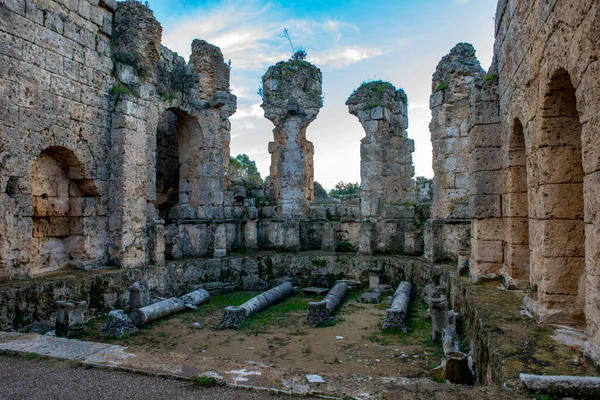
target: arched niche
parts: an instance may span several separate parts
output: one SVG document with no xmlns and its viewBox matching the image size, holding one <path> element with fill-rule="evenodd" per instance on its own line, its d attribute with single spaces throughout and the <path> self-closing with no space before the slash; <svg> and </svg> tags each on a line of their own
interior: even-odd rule
<svg viewBox="0 0 600 400">
<path fill-rule="evenodd" d="M 90 235 L 97 234 L 89 231 L 89 218 L 96 218 L 99 197 L 98 188 L 93 180 L 86 178 L 81 164 L 73 152 L 63 147 L 49 147 L 40 153 L 33 163 L 32 172 L 32 245 L 30 249 L 32 262 L 32 275 L 63 269 L 83 267 L 95 257 L 90 251 Z"/>
</svg>

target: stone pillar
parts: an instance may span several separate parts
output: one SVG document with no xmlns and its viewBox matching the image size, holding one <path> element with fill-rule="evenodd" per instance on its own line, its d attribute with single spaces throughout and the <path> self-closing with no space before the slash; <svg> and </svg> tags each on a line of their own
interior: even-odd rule
<svg viewBox="0 0 600 400">
<path fill-rule="evenodd" d="M 148 164 L 145 158 L 148 140 L 148 132 L 153 130 L 148 103 L 148 90 L 140 89 L 149 83 L 156 74 L 156 68 L 160 55 L 162 28 L 150 9 L 134 1 L 120 2 L 115 17 L 112 40 L 113 57 L 116 61 L 117 85 L 126 86 L 132 92 L 140 96 L 124 93 L 116 95 L 112 120 L 110 149 L 111 153 L 110 189 L 111 211 L 109 226 L 111 244 L 109 250 L 110 258 L 116 263 L 124 267 L 134 267 L 143 265 L 147 262 L 146 251 L 147 237 L 146 220 L 147 204 L 148 200 L 145 195 L 148 189 L 146 180 Z"/>
<path fill-rule="evenodd" d="M 502 200 L 501 137 L 498 95 L 498 82 L 495 65 L 485 77 L 477 77 L 474 82 L 471 95 L 471 101 L 469 120 L 469 137 L 471 152 L 470 165 L 469 169 L 470 173 L 471 188 L 469 202 L 472 219 L 471 238 L 471 252 L 469 264 L 469 276 L 475 281 L 484 278 L 495 278 L 502 272 L 503 254 L 503 239 Z M 507 282 L 513 280 L 508 277 Z"/>
<path fill-rule="evenodd" d="M 248 250 L 258 250 L 258 235 L 257 220 L 248 220 L 245 225 L 244 235 L 245 241 L 245 248 Z"/>
<path fill-rule="evenodd" d="M 80 336 L 83 332 L 85 321 L 85 310 L 87 307 L 87 301 L 76 302 L 62 301 L 56 301 L 57 310 L 57 314 L 55 326 L 55 331 L 57 336 L 66 337 L 73 337 Z"/>
<path fill-rule="evenodd" d="M 214 237 L 214 244 L 213 257 L 225 257 L 227 254 L 227 231 L 225 223 L 221 223 L 216 225 Z"/>
<path fill-rule="evenodd" d="M 131 286 L 128 287 L 129 295 L 129 305 L 130 309 L 134 309 L 143 307 L 149 304 L 150 300 L 149 299 L 149 291 L 147 286 L 143 285 L 138 282 L 134 282 Z"/>
<path fill-rule="evenodd" d="M 383 217 L 385 207 L 395 205 L 399 206 L 405 203 L 412 203 L 416 201 L 414 190 L 412 155 L 414 151 L 414 141 L 407 138 L 408 119 L 407 114 L 407 98 L 405 92 L 401 89 L 397 90 L 391 83 L 379 81 L 362 84 L 349 98 L 346 102 L 350 113 L 358 118 L 365 131 L 366 135 L 361 141 L 361 186 L 360 190 L 361 208 L 361 218 L 366 219 Z"/>
<path fill-rule="evenodd" d="M 443 297 L 439 298 L 431 298 L 429 312 L 432 319 L 432 340 L 437 343 L 441 341 L 443 333 L 443 329 L 447 328 L 449 326 L 448 307 L 448 302 L 446 298 Z"/>
<path fill-rule="evenodd" d="M 448 234 L 461 236 L 465 235 L 470 236 L 470 215 L 469 208 L 471 148 L 468 133 L 468 116 L 471 93 L 474 80 L 483 78 L 485 73 L 475 55 L 475 50 L 471 44 L 459 43 L 439 63 L 432 79 L 432 94 L 430 98 L 430 107 L 432 114 L 430 129 L 433 148 L 433 165 L 434 175 L 431 219 L 450 220 L 454 223 L 447 231 L 443 230 L 442 235 Z M 456 259 L 458 254 L 460 243 L 442 238 L 444 254 Z M 432 254 L 436 252 L 426 248 L 425 254 Z"/>
<path fill-rule="evenodd" d="M 158 266 L 164 265 L 165 261 L 165 250 L 166 246 L 165 242 L 164 225 L 164 220 L 156 219 L 152 220 L 149 226 L 149 235 L 148 252 L 150 256 L 150 264 Z"/>
<path fill-rule="evenodd" d="M 270 175 L 271 181 L 271 195 L 277 203 L 279 216 L 296 218 L 305 215 L 305 209 L 313 200 L 314 194 L 313 161 L 313 144 L 306 140 L 306 128 L 317 116 L 322 104 L 322 73 L 317 67 L 305 61 L 289 60 L 270 67 L 262 79 L 262 90 L 263 102 L 261 106 L 265 112 L 265 117 L 274 123 L 274 141 L 269 144 L 269 151 L 272 157 Z"/>
</svg>

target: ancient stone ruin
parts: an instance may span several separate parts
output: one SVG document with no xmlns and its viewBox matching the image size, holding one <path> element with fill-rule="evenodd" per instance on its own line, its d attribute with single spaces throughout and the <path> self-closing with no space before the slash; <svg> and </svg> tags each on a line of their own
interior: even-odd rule
<svg viewBox="0 0 600 400">
<path fill-rule="evenodd" d="M 408 96 L 389 82 L 364 82 L 345 102 L 366 133 L 361 142 L 360 195 L 348 201 L 333 200 L 314 179 L 314 147 L 305 134 L 323 106 L 321 69 L 296 55 L 269 67 L 262 79 L 261 97 L 265 117 L 274 124 L 269 180 L 250 184 L 229 173 L 231 123 L 238 99 L 230 91 L 230 68 L 218 47 L 195 38 L 188 61 L 162 45 L 162 28 L 150 8 L 136 1 L 92 0 L 0 1 L 0 330 L 48 333 L 66 337 L 80 336 L 93 318 L 104 318 L 103 336 L 120 337 L 152 331 L 152 321 L 192 309 L 200 316 L 211 296 L 226 296 L 238 289 L 263 292 L 227 308 L 218 326 L 239 328 L 274 304 L 298 299 L 297 287 L 318 287 L 319 301 L 306 302 L 300 319 L 314 335 L 343 325 L 343 318 L 331 318 L 349 301 L 343 313 L 363 312 L 386 335 L 411 335 L 415 317 L 431 325 L 431 342 L 445 351 L 437 372 L 454 383 L 515 387 L 520 372 L 527 385 L 555 383 L 555 377 L 530 378 L 549 369 L 582 376 L 600 363 L 600 191 L 599 88 L 600 1 L 499 0 L 495 21 L 494 62 L 484 71 L 471 44 L 459 43 L 442 59 L 433 73 L 430 103 L 434 179 L 414 179 L 414 142 L 408 138 Z M 371 289 L 359 306 L 353 293 L 368 281 Z M 390 355 L 394 367 L 420 356 Z M 0 337 L 0 349 L 14 350 L 8 342 L 12 334 Z M 356 328 L 346 326 L 344 335 L 330 335 L 341 342 Z M 555 385 L 567 387 L 579 379 L 565 378 Z M 336 356 L 330 368 L 346 366 Z"/>
</svg>

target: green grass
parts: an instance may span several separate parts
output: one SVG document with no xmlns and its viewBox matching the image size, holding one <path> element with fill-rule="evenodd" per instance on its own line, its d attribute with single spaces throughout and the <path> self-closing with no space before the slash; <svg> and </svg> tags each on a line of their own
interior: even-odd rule
<svg viewBox="0 0 600 400">
<path fill-rule="evenodd" d="M 441 82 L 437 85 L 436 90 L 442 90 L 446 89 L 448 85 L 447 84 L 447 83 L 443 81 Z"/>
<path fill-rule="evenodd" d="M 137 94 L 125 86 L 119 85 L 115 85 L 111 90 L 111 94 L 114 95 L 126 94 L 135 97 L 139 97 Z"/>
<path fill-rule="evenodd" d="M 194 383 L 199 386 L 202 387 L 207 388 L 219 386 L 224 386 L 224 382 L 221 381 L 213 377 L 205 376 L 198 376 L 194 378 Z"/>
<path fill-rule="evenodd" d="M 289 323 L 289 313 L 300 312 L 305 313 L 308 306 L 308 302 L 318 300 L 314 298 L 300 295 L 295 295 L 278 304 L 272 306 L 266 310 L 252 316 L 243 323 L 240 328 L 241 331 L 249 331 L 257 334 L 267 331 L 270 326 L 283 326 Z"/>
</svg>

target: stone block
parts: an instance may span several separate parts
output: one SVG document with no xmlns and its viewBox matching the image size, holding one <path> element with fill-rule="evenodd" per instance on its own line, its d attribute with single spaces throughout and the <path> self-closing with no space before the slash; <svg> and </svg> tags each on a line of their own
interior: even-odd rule
<svg viewBox="0 0 600 400">
<path fill-rule="evenodd" d="M 473 195 L 469 197 L 469 203 L 470 215 L 474 218 L 498 218 L 502 216 L 502 209 L 503 203 L 500 195 Z"/>
<path fill-rule="evenodd" d="M 525 191 L 525 193 L 507 193 L 502 196 L 502 215 L 509 217 L 528 217 L 528 195 Z"/>
<path fill-rule="evenodd" d="M 362 303 L 369 303 L 378 304 L 381 300 L 380 301 L 381 295 L 381 293 L 367 292 L 362 294 L 358 301 Z"/>
<path fill-rule="evenodd" d="M 579 183 L 573 183 L 571 184 L 549 184 L 540 186 L 538 194 L 538 210 L 537 217 L 543 219 L 550 219 L 554 218 L 565 219 L 583 219 L 583 185 Z"/>
<path fill-rule="evenodd" d="M 503 236 L 503 218 L 488 218 L 486 219 L 472 219 L 472 235 L 473 239 L 487 241 L 493 241 L 502 240 Z"/>
<path fill-rule="evenodd" d="M 469 275 L 472 281 L 476 282 L 485 279 L 493 279 L 499 276 L 501 272 L 503 267 L 502 263 L 492 263 L 476 261 L 471 257 L 469 264 Z"/>
<path fill-rule="evenodd" d="M 571 220 L 538 220 L 530 224 L 530 243 L 539 243 L 541 254 L 545 257 L 549 258 L 556 257 L 584 257 L 585 237 L 584 231 L 585 229 L 583 221 Z"/>
<path fill-rule="evenodd" d="M 479 171 L 495 171 L 501 169 L 501 164 L 500 147 L 480 147 L 474 148 L 471 152 L 471 165 L 470 169 L 471 173 Z"/>
<path fill-rule="evenodd" d="M 501 147 L 501 142 L 502 136 L 500 131 L 501 127 L 500 124 L 488 124 L 484 125 L 476 125 L 471 128 L 469 132 L 469 140 L 471 149 L 475 149 L 479 147 Z"/>
<path fill-rule="evenodd" d="M 488 241 L 473 239 L 471 242 L 471 259 L 477 262 L 490 263 L 503 263 L 503 245 L 502 241 Z"/>
<path fill-rule="evenodd" d="M 543 258 L 541 261 L 541 266 L 538 270 L 538 275 L 541 279 L 538 284 L 538 290 L 551 295 L 570 295 L 577 296 L 580 292 L 580 285 L 584 285 L 585 279 L 584 275 L 585 269 L 585 259 L 582 257 L 566 258 L 556 257 L 558 258 Z"/>
<path fill-rule="evenodd" d="M 471 189 L 471 193 L 479 195 L 487 195 L 502 194 L 502 175 L 500 171 L 486 171 L 472 172 L 470 175 Z"/>
<path fill-rule="evenodd" d="M 504 218 L 504 240 L 508 243 L 518 245 L 524 245 L 529 243 L 529 222 L 528 218 L 514 217 L 516 218 Z"/>
<path fill-rule="evenodd" d="M 581 162 L 581 149 L 573 146 L 560 146 L 556 147 L 544 147 L 540 148 L 536 151 L 535 156 L 539 172 L 538 178 L 540 184 L 549 184 L 570 183 L 581 182 L 583 178 L 583 172 Z"/>
</svg>

